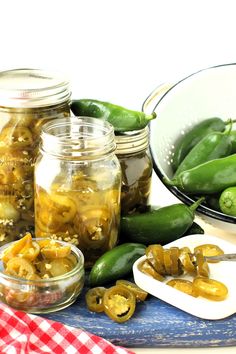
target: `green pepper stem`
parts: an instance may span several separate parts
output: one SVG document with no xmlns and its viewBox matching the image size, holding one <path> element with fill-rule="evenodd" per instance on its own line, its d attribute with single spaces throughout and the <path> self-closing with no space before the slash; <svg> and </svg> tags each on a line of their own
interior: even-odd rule
<svg viewBox="0 0 236 354">
<path fill-rule="evenodd" d="M 198 207 L 205 199 L 205 197 L 202 197 L 200 198 L 196 201 L 189 207 L 192 212 L 194 212 Z M 165 183 L 167 185 L 173 186 L 177 186 L 178 182 L 177 184 L 177 179 L 174 178 L 171 180 L 164 176 L 163 179 L 163 183 Z"/>
<path fill-rule="evenodd" d="M 189 207 L 191 211 L 193 211 L 194 212 L 198 207 L 205 199 L 205 197 L 202 197 L 200 198 L 196 201 Z"/>
<path fill-rule="evenodd" d="M 153 112 L 150 114 L 145 114 L 145 119 L 149 121 L 150 120 L 151 120 L 155 119 L 157 115 L 155 114 L 157 113 Z"/>
<path fill-rule="evenodd" d="M 174 177 L 172 180 L 171 180 L 164 176 L 162 180 L 164 184 L 171 186 L 176 186 L 176 181 Z"/>
<path fill-rule="evenodd" d="M 225 121 L 225 125 L 232 124 L 236 122 L 236 119 L 230 119 L 232 118 L 228 119 L 229 120 Z"/>
<path fill-rule="evenodd" d="M 225 135 L 229 135 L 231 132 L 233 124 L 233 120 L 231 119 L 230 118 L 227 124 L 228 125 L 229 123 L 229 128 L 228 126 L 224 133 Z"/>
</svg>

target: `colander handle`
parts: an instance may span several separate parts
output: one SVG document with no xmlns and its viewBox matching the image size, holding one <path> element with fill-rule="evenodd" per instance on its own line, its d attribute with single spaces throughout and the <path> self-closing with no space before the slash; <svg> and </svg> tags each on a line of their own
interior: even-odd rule
<svg viewBox="0 0 236 354">
<path fill-rule="evenodd" d="M 145 100 L 143 103 L 142 107 L 142 111 L 146 113 L 147 114 L 151 114 L 155 109 L 157 104 L 164 95 L 173 85 L 173 83 L 163 83 L 156 87 L 152 92 Z"/>
</svg>

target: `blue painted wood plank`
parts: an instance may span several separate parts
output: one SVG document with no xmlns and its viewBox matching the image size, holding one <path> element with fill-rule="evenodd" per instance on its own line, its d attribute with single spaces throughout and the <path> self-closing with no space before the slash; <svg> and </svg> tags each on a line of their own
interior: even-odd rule
<svg viewBox="0 0 236 354">
<path fill-rule="evenodd" d="M 150 295 L 145 302 L 137 304 L 136 310 L 134 316 L 127 322 L 123 324 L 119 324 L 114 322 L 102 313 L 99 314 L 90 312 L 86 307 L 84 294 L 85 296 L 86 287 L 82 293 L 74 304 L 67 308 L 58 312 L 44 315 L 46 318 L 61 322 L 68 325 L 83 329 L 108 340 L 114 344 L 129 347 L 211 347 L 236 346 L 236 314 L 221 320 L 203 320 L 182 311 Z"/>
</svg>

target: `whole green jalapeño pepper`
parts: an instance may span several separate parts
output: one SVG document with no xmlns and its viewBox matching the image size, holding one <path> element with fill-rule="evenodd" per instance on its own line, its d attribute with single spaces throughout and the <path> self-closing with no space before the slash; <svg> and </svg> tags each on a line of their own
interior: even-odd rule
<svg viewBox="0 0 236 354">
<path fill-rule="evenodd" d="M 190 169 L 205 162 L 215 159 L 227 156 L 231 153 L 232 145 L 232 139 L 230 134 L 232 127 L 232 122 L 228 129 L 223 132 L 215 131 L 208 134 L 199 141 L 191 150 L 183 160 L 180 164 L 176 171 L 175 176 L 179 175 L 183 171 Z"/>
<path fill-rule="evenodd" d="M 142 244 L 138 243 L 127 242 L 117 246 L 110 250 L 104 253 L 101 257 L 97 259 L 90 272 L 89 277 L 89 282 L 90 286 L 101 286 L 110 282 L 115 281 L 131 274 L 133 264 L 137 259 L 145 254 L 146 246 Z"/>
<path fill-rule="evenodd" d="M 121 132 L 139 130 L 145 128 L 152 119 L 156 118 L 156 113 L 154 112 L 151 114 L 146 114 L 142 112 L 131 110 L 108 102 L 104 102 L 96 100 L 88 99 L 81 99 L 77 100 L 73 100 L 71 106 L 71 111 L 77 116 L 86 116 L 103 119 L 113 125 L 115 132 Z"/>
<path fill-rule="evenodd" d="M 175 186 L 187 194 L 193 194 L 197 195 L 212 194 L 218 193 L 231 186 L 236 186 L 236 153 L 226 157 L 213 160 L 204 163 L 197 166 L 193 168 L 182 172 L 177 176 L 170 180 L 164 177 L 163 181 L 166 185 Z"/>
<path fill-rule="evenodd" d="M 194 126 L 181 137 L 176 143 L 175 149 L 173 157 L 172 166 L 173 172 L 175 172 L 182 161 L 192 148 L 205 136 L 209 133 L 213 131 L 225 131 L 225 123 L 221 118 L 216 117 L 206 119 L 199 123 Z"/>
<path fill-rule="evenodd" d="M 187 230 L 191 227 L 194 221 L 195 211 L 204 199 L 205 198 L 201 198 L 190 206 L 180 203 L 175 204 L 163 207 L 140 214 L 134 214 L 121 217 L 120 232 L 122 237 L 130 242 L 139 242 L 146 245 L 155 244 L 160 244 L 164 245 L 183 236 Z"/>
</svg>

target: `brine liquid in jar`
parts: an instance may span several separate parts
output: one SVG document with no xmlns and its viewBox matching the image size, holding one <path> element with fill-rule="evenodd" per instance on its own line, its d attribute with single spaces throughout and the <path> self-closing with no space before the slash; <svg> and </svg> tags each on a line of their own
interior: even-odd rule
<svg viewBox="0 0 236 354">
<path fill-rule="evenodd" d="M 35 167 L 35 224 L 37 237 L 49 237 L 56 240 L 62 240 L 76 245 L 84 253 L 86 269 L 91 267 L 102 254 L 111 249 L 117 244 L 120 219 L 120 201 L 121 173 L 119 161 L 114 153 L 115 147 L 113 126 L 96 118 L 82 117 L 72 117 L 66 119 L 62 119 L 45 124 L 43 128 L 40 152 Z"/>
<path fill-rule="evenodd" d="M 38 144 L 42 125 L 47 121 L 56 118 L 68 116 L 70 113 L 69 103 L 70 97 L 68 82 L 59 77 L 53 76 L 40 70 L 32 69 L 18 69 L 8 71 L 0 72 L 0 245 L 4 244 L 17 239 L 23 236 L 29 231 L 34 235 L 34 188 L 33 184 L 34 162 L 38 152 Z"/>
<path fill-rule="evenodd" d="M 115 138 L 117 147 L 115 152 L 119 160 L 121 166 L 122 174 L 121 201 L 121 215 L 127 215 L 136 212 L 140 212 L 145 211 L 148 206 L 151 187 L 152 169 L 153 168 L 152 161 L 149 150 L 149 130 L 147 126 L 145 129 L 117 134 Z"/>
</svg>

